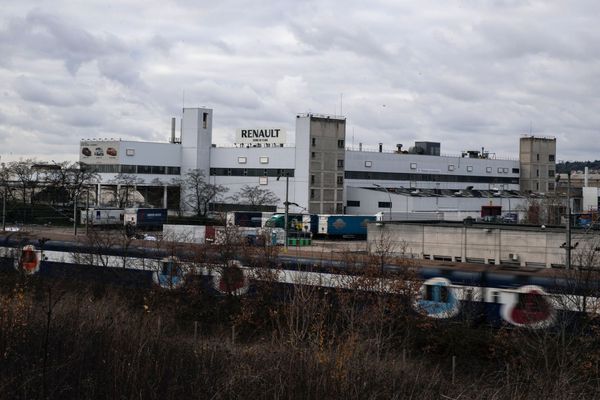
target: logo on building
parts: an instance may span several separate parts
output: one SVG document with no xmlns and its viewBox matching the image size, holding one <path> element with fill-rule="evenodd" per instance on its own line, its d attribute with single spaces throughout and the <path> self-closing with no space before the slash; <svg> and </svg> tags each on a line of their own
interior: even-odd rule
<svg viewBox="0 0 600 400">
<path fill-rule="evenodd" d="M 236 133 L 236 143 L 245 144 L 256 144 L 260 143 L 277 144 L 284 144 L 286 141 L 286 131 L 282 128 L 239 128 Z"/>
</svg>

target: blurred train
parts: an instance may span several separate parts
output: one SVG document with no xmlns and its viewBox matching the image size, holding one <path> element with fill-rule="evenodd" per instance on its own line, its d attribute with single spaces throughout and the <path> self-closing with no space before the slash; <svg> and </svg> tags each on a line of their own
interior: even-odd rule
<svg viewBox="0 0 600 400">
<path fill-rule="evenodd" d="M 577 279 L 576 274 L 548 269 L 506 268 L 501 266 L 449 263 L 435 267 L 427 266 L 415 268 L 411 280 L 401 281 L 391 275 L 369 280 L 369 285 L 352 278 L 357 266 L 352 270 L 341 261 L 280 257 L 272 261 L 271 270 L 254 266 L 251 259 L 244 265 L 235 259 L 226 265 L 194 262 L 192 256 L 184 251 L 170 255 L 161 250 L 150 248 L 109 249 L 102 254 L 81 244 L 65 242 L 26 243 L 0 238 L 0 271 L 6 272 L 18 270 L 51 278 L 62 277 L 85 280 L 97 280 L 130 286 L 149 287 L 156 285 L 168 289 L 180 288 L 190 280 L 200 280 L 216 294 L 242 295 L 254 291 L 257 283 L 267 281 L 274 285 L 304 285 L 343 290 L 361 290 L 386 295 L 411 295 L 411 302 L 415 311 L 425 316 L 439 320 L 469 319 L 496 326 L 508 325 L 538 329 L 552 327 L 559 321 L 575 321 L 583 315 L 600 313 L 600 277 L 590 273 L 585 280 Z M 383 265 L 385 272 L 392 272 L 404 268 L 394 265 Z"/>
</svg>

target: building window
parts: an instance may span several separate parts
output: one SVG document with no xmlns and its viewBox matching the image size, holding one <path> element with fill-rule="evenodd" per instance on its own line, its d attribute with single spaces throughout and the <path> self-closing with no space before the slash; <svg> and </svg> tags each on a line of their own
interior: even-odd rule
<svg viewBox="0 0 600 400">
<path fill-rule="evenodd" d="M 539 174 L 539 169 L 536 169 L 536 177 L 537 177 L 541 176 Z"/>
<path fill-rule="evenodd" d="M 163 166 L 152 166 L 151 169 L 151 173 L 154 174 L 165 174 L 165 167 Z"/>
<path fill-rule="evenodd" d="M 548 182 L 548 190 L 554 190 L 555 186 L 554 188 L 554 182 Z"/>
<path fill-rule="evenodd" d="M 347 201 L 347 206 L 350 207 L 360 207 L 360 201 L 350 200 Z"/>
<path fill-rule="evenodd" d="M 313 199 L 315 198 L 315 190 L 313 189 L 311 189 L 310 194 L 310 198 Z"/>
<path fill-rule="evenodd" d="M 512 173 L 520 173 L 520 169 L 518 168 L 513 168 L 512 171 Z"/>
<path fill-rule="evenodd" d="M 337 176 L 337 183 L 338 185 L 342 185 L 343 183 L 343 176 Z"/>
<path fill-rule="evenodd" d="M 135 154 L 135 149 L 126 149 L 126 156 L 134 156 Z"/>
<path fill-rule="evenodd" d="M 536 182 L 536 191 L 539 191 L 539 182 Z"/>
<path fill-rule="evenodd" d="M 316 145 L 316 138 L 312 137 L 314 138 L 311 138 L 311 142 L 313 147 L 317 146 Z"/>
<path fill-rule="evenodd" d="M 449 165 L 448 166 L 448 171 L 453 171 L 455 170 L 455 166 L 451 164 Z"/>
<path fill-rule="evenodd" d="M 508 168 L 503 168 L 503 173 L 508 173 Z"/>
<path fill-rule="evenodd" d="M 207 129 L 207 123 L 208 117 L 208 113 L 203 113 L 203 128 L 206 129 Z"/>
<path fill-rule="evenodd" d="M 372 161 L 365 161 L 365 167 L 369 168 L 372 167 Z"/>
<path fill-rule="evenodd" d="M 230 176 L 232 175 L 232 170 L 230 169 L 227 170 L 227 175 Z"/>
<path fill-rule="evenodd" d="M 268 177 L 264 176 L 263 177 L 259 177 L 259 184 L 262 185 L 267 185 L 268 183 Z"/>
<path fill-rule="evenodd" d="M 473 170 L 473 166 L 467 166 L 466 168 L 467 172 L 472 172 Z"/>
<path fill-rule="evenodd" d="M 337 167 L 340 168 L 344 168 L 344 160 L 337 160 Z"/>
<path fill-rule="evenodd" d="M 550 177 L 554 177 L 555 175 L 555 174 L 554 170 L 549 170 L 548 172 L 548 176 Z"/>
<path fill-rule="evenodd" d="M 549 160 L 550 162 L 554 162 L 555 160 L 555 156 L 554 154 L 550 154 L 549 156 Z"/>
<path fill-rule="evenodd" d="M 343 150 L 344 146 L 344 141 L 345 140 L 342 139 L 338 140 L 338 148 L 342 148 Z"/>
<path fill-rule="evenodd" d="M 502 173 L 503 172 L 503 168 L 498 168 L 497 171 L 498 173 Z"/>
<path fill-rule="evenodd" d="M 417 163 L 410 163 L 410 169 L 417 169 Z"/>
<path fill-rule="evenodd" d="M 538 162 L 540 159 L 539 152 L 537 155 L 536 153 L 536 158 Z"/>
<path fill-rule="evenodd" d="M 180 167 L 167 167 L 167 174 L 172 175 L 180 175 Z"/>
<path fill-rule="evenodd" d="M 313 160 L 316 156 L 316 153 L 315 152 L 311 152 L 311 157 Z"/>
<path fill-rule="evenodd" d="M 259 160 L 260 163 L 263 164 L 268 164 L 269 162 L 269 157 L 260 157 Z"/>
<path fill-rule="evenodd" d="M 152 167 L 150 166 L 145 166 L 139 165 L 137 168 L 138 174 L 149 174 L 151 173 Z"/>
<path fill-rule="evenodd" d="M 246 164 L 247 162 L 247 158 L 245 157 L 238 157 L 238 163 L 241 164 Z"/>
<path fill-rule="evenodd" d="M 486 171 L 487 173 L 491 173 L 492 171 L 492 167 L 486 167 Z"/>
<path fill-rule="evenodd" d="M 134 165 L 121 165 L 121 173 L 136 173 L 136 166 Z"/>
<path fill-rule="evenodd" d="M 378 207 L 381 208 L 392 208 L 392 203 L 388 202 L 378 202 Z"/>
<path fill-rule="evenodd" d="M 311 184 L 314 184 L 315 182 L 315 175 L 311 175 Z"/>
</svg>

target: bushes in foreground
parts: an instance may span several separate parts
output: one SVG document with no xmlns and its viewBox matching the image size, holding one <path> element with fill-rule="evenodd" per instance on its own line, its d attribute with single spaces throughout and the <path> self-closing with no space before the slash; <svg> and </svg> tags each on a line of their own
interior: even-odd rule
<svg viewBox="0 0 600 400">
<path fill-rule="evenodd" d="M 598 373 L 594 358 L 595 337 L 588 335 L 561 342 L 554 333 L 543 334 L 467 327 L 463 324 L 440 324 L 421 319 L 408 311 L 401 298 L 380 298 L 358 292 L 335 293 L 300 287 L 282 297 L 266 290 L 248 298 L 210 297 L 193 287 L 177 293 L 125 290 L 108 287 L 89 287 L 17 279 L 11 282 L 4 281 L 0 292 L 0 393 L 2 398 L 151 399 L 211 398 L 218 399 L 322 399 L 326 398 L 417 399 L 457 398 L 484 399 L 595 398 Z M 452 370 L 452 356 L 456 356 L 456 369 Z"/>
</svg>

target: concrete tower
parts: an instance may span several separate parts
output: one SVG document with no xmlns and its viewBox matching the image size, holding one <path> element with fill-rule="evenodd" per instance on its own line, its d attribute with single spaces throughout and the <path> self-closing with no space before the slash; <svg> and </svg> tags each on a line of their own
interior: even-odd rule
<svg viewBox="0 0 600 400">
<path fill-rule="evenodd" d="M 520 138 L 520 149 L 519 153 L 520 169 L 520 187 L 522 191 L 541 192 L 553 191 L 555 183 L 556 159 L 556 138 L 526 136 Z"/>
<path fill-rule="evenodd" d="M 184 175 L 189 169 L 198 169 L 203 171 L 207 180 L 209 176 L 210 164 L 210 154 L 212 143 L 212 109 L 204 108 L 184 108 L 181 126 L 181 174 Z"/>
</svg>

